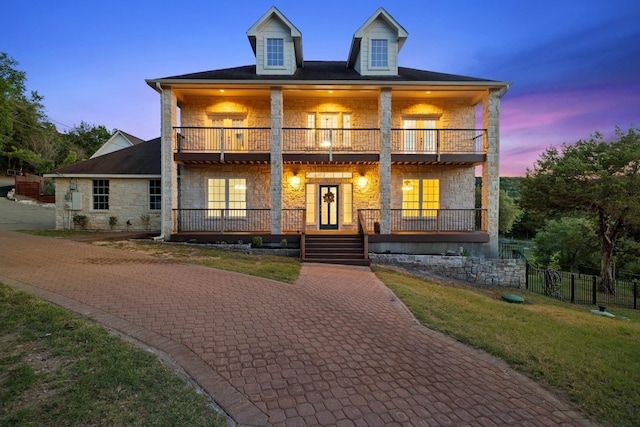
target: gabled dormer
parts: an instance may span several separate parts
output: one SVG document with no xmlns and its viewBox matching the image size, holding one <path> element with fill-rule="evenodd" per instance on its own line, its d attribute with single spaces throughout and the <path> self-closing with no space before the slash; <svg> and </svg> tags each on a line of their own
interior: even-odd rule
<svg viewBox="0 0 640 427">
<path fill-rule="evenodd" d="M 379 8 L 354 34 L 346 67 L 355 69 L 360 75 L 373 76 L 394 76 L 398 74 L 398 55 L 409 34 L 384 8 Z"/>
<path fill-rule="evenodd" d="M 272 7 L 246 32 L 256 58 L 256 74 L 261 75 L 293 75 L 299 67 L 303 66 L 302 45 L 302 34 L 276 7 Z"/>
</svg>

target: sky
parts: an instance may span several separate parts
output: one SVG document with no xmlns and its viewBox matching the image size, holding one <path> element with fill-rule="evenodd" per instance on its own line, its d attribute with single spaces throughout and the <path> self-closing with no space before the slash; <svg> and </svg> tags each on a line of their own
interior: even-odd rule
<svg viewBox="0 0 640 427">
<path fill-rule="evenodd" d="M 304 60 L 346 60 L 354 32 L 380 7 L 384 7 L 410 34 L 398 57 L 400 66 L 509 82 L 513 84 L 501 103 L 501 141 L 500 172 L 502 176 L 523 176 L 547 148 L 588 138 L 597 131 L 610 138 L 618 126 L 625 132 L 631 125 L 640 126 L 640 1 L 636 0 L 474 0 L 393 0 L 327 0 L 315 3 L 287 0 L 219 2 L 214 0 L 155 1 L 139 0 L 80 1 L 4 0 L 0 5 L 0 49 L 20 64 L 16 68 L 26 73 L 27 88 L 44 97 L 45 112 L 62 133 L 83 122 L 122 130 L 145 140 L 160 136 L 160 96 L 145 83 L 145 79 L 255 64 L 255 59 L 245 32 L 272 6 L 276 6 L 302 33 Z"/>
</svg>

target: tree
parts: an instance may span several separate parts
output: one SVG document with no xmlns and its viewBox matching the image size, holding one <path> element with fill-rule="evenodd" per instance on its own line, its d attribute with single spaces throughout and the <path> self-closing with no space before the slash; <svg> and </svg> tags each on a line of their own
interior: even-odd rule
<svg viewBox="0 0 640 427">
<path fill-rule="evenodd" d="M 575 269 L 582 264 L 590 264 L 593 257 L 598 255 L 598 241 L 593 223 L 590 219 L 583 217 L 571 217 L 567 216 L 559 219 L 552 219 L 548 221 L 542 230 L 537 233 L 534 239 L 536 246 L 534 253 L 536 261 L 543 265 L 548 265 L 555 254 L 559 254 L 559 263 L 562 268 Z"/>
<path fill-rule="evenodd" d="M 589 140 L 581 140 L 572 145 L 563 144 L 561 152 L 552 146 L 542 153 L 533 170 L 527 169 L 526 177 L 522 182 L 522 192 L 521 207 L 542 216 L 551 217 L 582 212 L 594 221 L 600 246 L 601 287 L 611 293 L 615 293 L 613 274 L 613 259 L 616 242 L 624 233 L 627 227 L 638 226 L 640 220 L 640 134 L 634 125 L 625 133 L 616 127 L 615 138 L 608 143 L 599 132 L 594 133 Z"/>
<path fill-rule="evenodd" d="M 14 117 L 18 108 L 18 105 L 24 96 L 25 88 L 25 73 L 16 69 L 18 63 L 3 52 L 0 52 L 0 152 L 4 150 L 14 134 Z"/>
<path fill-rule="evenodd" d="M 515 222 L 522 216 L 523 212 L 518 206 L 515 200 L 511 197 L 508 194 L 505 190 L 500 190 L 499 195 L 499 231 L 506 234 L 510 232 Z"/>
<path fill-rule="evenodd" d="M 71 130 L 67 132 L 65 138 L 70 145 L 69 149 L 76 151 L 78 158 L 85 159 L 89 157 L 97 151 L 114 133 L 107 130 L 105 126 L 91 124 L 83 121 L 78 125 L 74 126 Z"/>
</svg>

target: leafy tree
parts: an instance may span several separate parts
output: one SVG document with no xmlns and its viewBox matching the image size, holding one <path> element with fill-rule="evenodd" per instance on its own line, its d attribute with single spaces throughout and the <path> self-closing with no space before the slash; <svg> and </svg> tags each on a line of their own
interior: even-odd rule
<svg viewBox="0 0 640 427">
<path fill-rule="evenodd" d="M 593 222 L 585 217 L 564 217 L 549 220 L 541 231 L 537 233 L 534 239 L 536 246 L 534 253 L 535 259 L 544 266 L 549 264 L 554 254 L 559 254 L 558 261 L 562 269 L 575 269 L 582 265 L 591 263 L 594 256 L 598 256 L 598 241 Z"/>
<path fill-rule="evenodd" d="M 597 132 L 587 140 L 581 140 L 572 145 L 563 144 L 561 152 L 552 146 L 542 153 L 533 170 L 527 170 L 526 177 L 522 182 L 522 193 L 521 206 L 540 216 L 551 217 L 582 212 L 594 221 L 600 246 L 600 271 L 602 288 L 615 293 L 613 274 L 613 258 L 617 240 L 624 234 L 627 227 L 639 226 L 640 220 L 640 147 L 640 134 L 634 125 L 625 133 L 616 127 L 615 138 L 610 142 L 605 141 L 602 135 Z"/>
<path fill-rule="evenodd" d="M 499 231 L 506 234 L 510 232 L 515 222 L 522 216 L 523 212 L 519 207 L 516 201 L 511 197 L 508 194 L 505 190 L 500 190 L 499 195 Z"/>
<path fill-rule="evenodd" d="M 14 116 L 25 90 L 25 73 L 14 68 L 19 64 L 4 52 L 0 52 L 0 152 L 4 150 L 14 133 Z"/>
<path fill-rule="evenodd" d="M 71 150 L 75 150 L 79 159 L 85 159 L 89 157 L 97 151 L 114 133 L 107 130 L 105 126 L 91 124 L 83 121 L 78 125 L 74 126 L 71 130 L 67 132 L 65 138 Z"/>
</svg>

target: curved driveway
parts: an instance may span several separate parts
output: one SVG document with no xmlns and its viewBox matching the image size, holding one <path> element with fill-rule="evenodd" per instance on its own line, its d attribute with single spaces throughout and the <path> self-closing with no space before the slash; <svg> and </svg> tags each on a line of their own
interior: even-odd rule
<svg viewBox="0 0 640 427">
<path fill-rule="evenodd" d="M 240 425 L 313 425 L 376 426 L 519 425 L 523 426 L 592 425 L 585 417 L 535 383 L 507 367 L 505 363 L 418 325 L 391 293 L 367 268 L 304 264 L 300 278 L 294 285 L 208 268 L 165 261 L 145 255 L 76 242 L 0 231 L 0 280 L 88 316 L 121 333 L 160 351 L 181 367 Z"/>
</svg>

